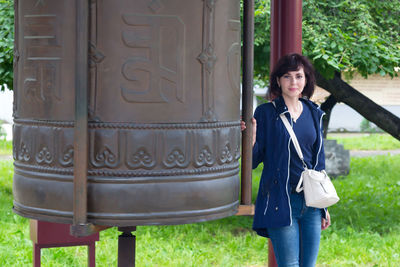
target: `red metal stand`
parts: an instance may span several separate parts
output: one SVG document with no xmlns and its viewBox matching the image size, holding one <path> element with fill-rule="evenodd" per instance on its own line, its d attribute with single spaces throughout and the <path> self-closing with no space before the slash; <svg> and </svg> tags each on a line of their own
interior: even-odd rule
<svg viewBox="0 0 400 267">
<path fill-rule="evenodd" d="M 64 224 L 47 222 L 34 220 L 30 220 L 30 237 L 33 243 L 33 267 L 41 267 L 41 249 L 44 248 L 58 247 L 77 246 L 81 246 L 85 245 L 88 246 L 88 267 L 95 267 L 95 242 L 99 240 L 99 233 L 94 234 L 86 237 L 75 237 L 70 235 L 70 224 Z"/>
<path fill-rule="evenodd" d="M 270 45 L 271 49 L 270 60 L 270 69 L 272 70 L 274 65 L 275 65 L 280 57 L 290 53 L 297 53 L 302 54 L 302 0 L 271 0 L 271 32 Z M 269 240 L 269 260 L 268 267 L 278 267 L 271 242 Z"/>
<path fill-rule="evenodd" d="M 270 68 L 272 71 L 273 66 L 277 63 L 278 59 L 283 56 L 290 53 L 297 53 L 302 54 L 302 0 L 271 0 L 271 32 L 270 45 L 271 49 L 270 56 Z"/>
<path fill-rule="evenodd" d="M 270 240 L 268 240 L 268 252 L 269 250 L 268 257 L 268 266 L 271 267 L 276 267 L 278 266 L 277 263 L 274 252 L 272 244 Z"/>
</svg>

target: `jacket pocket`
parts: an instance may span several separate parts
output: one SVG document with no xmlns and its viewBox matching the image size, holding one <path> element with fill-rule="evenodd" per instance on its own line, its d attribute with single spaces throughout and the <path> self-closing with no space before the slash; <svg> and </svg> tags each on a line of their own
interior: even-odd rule
<svg viewBox="0 0 400 267">
<path fill-rule="evenodd" d="M 268 180 L 264 177 L 261 178 L 260 186 L 261 192 L 263 197 L 265 197 L 269 194 L 270 188 L 270 180 Z"/>
</svg>

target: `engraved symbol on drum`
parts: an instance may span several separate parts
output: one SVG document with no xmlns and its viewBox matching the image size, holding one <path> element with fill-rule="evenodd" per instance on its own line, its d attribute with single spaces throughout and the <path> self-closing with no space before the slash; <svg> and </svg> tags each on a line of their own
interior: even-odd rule
<svg viewBox="0 0 400 267">
<path fill-rule="evenodd" d="M 123 14 L 122 18 L 125 24 L 129 26 L 122 33 L 122 39 L 125 45 L 130 48 L 135 49 L 147 50 L 146 56 L 136 56 L 128 57 L 122 66 L 121 71 L 124 81 L 121 85 L 121 94 L 125 101 L 129 102 L 150 103 L 165 103 L 173 101 L 169 96 L 174 95 L 177 101 L 183 103 L 185 99 L 184 90 L 184 70 L 185 26 L 180 17 L 161 15 Z"/>
<path fill-rule="evenodd" d="M 54 92 L 55 85 L 56 81 L 56 68 L 53 64 L 49 63 L 35 63 L 36 66 L 29 70 L 33 72 L 31 77 L 25 79 L 24 84 L 25 93 L 26 97 L 30 100 L 45 101 L 51 98 L 51 97 L 55 97 L 56 99 L 61 100 L 61 97 L 59 96 L 59 92 Z M 25 69 L 28 71 L 28 68 Z"/>
<path fill-rule="evenodd" d="M 24 15 L 25 29 L 24 36 L 26 53 L 25 57 L 26 62 L 24 68 L 24 88 L 25 96 L 28 101 L 35 101 L 40 102 L 51 101 L 54 99 L 61 101 L 60 81 L 60 74 L 58 70 L 61 62 L 61 46 L 58 39 L 57 23 L 58 23 L 56 15 Z"/>
</svg>

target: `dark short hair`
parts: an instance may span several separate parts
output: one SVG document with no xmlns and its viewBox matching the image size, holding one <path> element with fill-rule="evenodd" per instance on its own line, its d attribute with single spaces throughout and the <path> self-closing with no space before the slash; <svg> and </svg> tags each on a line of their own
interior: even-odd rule
<svg viewBox="0 0 400 267">
<path fill-rule="evenodd" d="M 270 76 L 270 85 L 269 89 L 267 93 L 267 99 L 272 100 L 277 97 L 282 95 L 282 91 L 277 82 L 277 78 L 278 79 L 290 71 L 298 71 L 302 66 L 306 77 L 306 84 L 301 95 L 310 99 L 314 92 L 315 86 L 315 78 L 314 69 L 310 61 L 306 57 L 296 53 L 292 53 L 284 56 L 280 58 L 274 67 L 272 72 Z"/>
</svg>

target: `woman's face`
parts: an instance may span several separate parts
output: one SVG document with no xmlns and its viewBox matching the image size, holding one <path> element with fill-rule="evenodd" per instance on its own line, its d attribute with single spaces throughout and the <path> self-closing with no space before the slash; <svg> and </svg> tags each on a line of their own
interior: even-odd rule
<svg viewBox="0 0 400 267">
<path fill-rule="evenodd" d="M 278 84 L 281 88 L 282 92 L 282 96 L 292 98 L 297 98 L 301 97 L 302 92 L 306 84 L 306 79 L 303 67 L 301 67 L 296 71 L 290 71 L 279 78 L 278 79 Z"/>
</svg>

